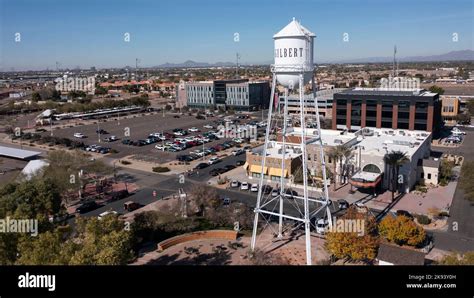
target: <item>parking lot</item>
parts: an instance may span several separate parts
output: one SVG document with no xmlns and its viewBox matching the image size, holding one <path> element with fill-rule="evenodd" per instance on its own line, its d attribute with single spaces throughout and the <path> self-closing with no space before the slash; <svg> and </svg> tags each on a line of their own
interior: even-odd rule
<svg viewBox="0 0 474 298">
<path fill-rule="evenodd" d="M 223 120 L 221 118 L 214 116 L 203 119 L 198 119 L 194 116 L 184 115 L 157 114 L 148 116 L 134 115 L 132 118 L 122 119 L 115 118 L 100 122 L 96 121 L 92 124 L 66 128 L 54 131 L 54 136 L 68 138 L 84 142 L 87 146 L 96 145 L 111 148 L 110 157 L 117 158 L 133 155 L 139 159 L 152 161 L 158 163 L 168 162 L 176 159 L 177 155 L 185 155 L 197 150 L 208 149 L 222 143 L 230 140 L 230 138 L 223 138 L 219 140 L 211 140 L 202 144 L 195 144 L 190 148 L 174 152 L 160 150 L 155 148 L 156 145 L 163 145 L 167 142 L 173 143 L 176 138 L 196 137 L 210 131 L 215 131 L 218 125 L 215 121 Z M 151 133 L 168 134 L 169 138 L 166 140 L 158 140 L 152 144 L 134 145 L 129 145 L 121 143 L 125 140 L 129 140 L 133 142 L 140 140 L 145 141 Z M 192 132 L 190 130 L 186 136 L 179 136 L 173 135 L 175 130 L 179 128 L 186 130 L 192 127 L 194 127 L 200 130 Z M 253 119 L 243 119 L 237 124 L 243 125 Z M 116 136 L 117 140 L 110 142 L 105 141 L 112 136 Z M 78 133 L 83 134 L 86 138 L 78 138 L 73 136 Z M 98 135 L 97 130 L 103 130 L 108 133 Z M 203 128 L 207 124 L 212 125 L 213 128 Z M 49 132 L 44 132 L 43 135 L 49 135 Z M 119 153 L 113 153 L 115 149 Z"/>
</svg>

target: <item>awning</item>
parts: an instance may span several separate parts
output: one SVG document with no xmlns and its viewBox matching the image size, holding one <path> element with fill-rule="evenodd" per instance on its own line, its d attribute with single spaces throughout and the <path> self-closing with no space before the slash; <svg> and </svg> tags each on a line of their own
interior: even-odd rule
<svg viewBox="0 0 474 298">
<path fill-rule="evenodd" d="M 262 169 L 261 166 L 257 165 L 251 165 L 250 168 L 250 172 L 255 173 L 259 173 L 263 172 L 260 170 Z M 265 167 L 264 168 L 263 174 L 267 174 L 268 169 L 269 168 Z"/>
<path fill-rule="evenodd" d="M 281 177 L 282 170 L 280 169 L 282 168 L 270 168 L 269 171 L 269 175 L 272 176 L 276 176 Z M 283 171 L 283 176 L 286 177 L 288 176 L 288 171 L 289 170 L 285 169 Z"/>
<path fill-rule="evenodd" d="M 349 181 L 353 186 L 357 187 L 366 188 L 378 186 L 376 185 L 381 182 L 382 174 L 380 173 L 376 173 L 366 172 L 360 171 L 362 172 L 358 172 L 351 177 Z"/>
</svg>

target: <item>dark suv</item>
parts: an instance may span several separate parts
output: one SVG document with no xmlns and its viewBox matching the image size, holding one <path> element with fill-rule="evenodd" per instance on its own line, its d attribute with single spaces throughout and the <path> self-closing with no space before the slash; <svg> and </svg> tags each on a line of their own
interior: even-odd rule
<svg viewBox="0 0 474 298">
<path fill-rule="evenodd" d="M 89 201 L 84 203 L 76 209 L 76 213 L 82 213 L 80 214 L 85 213 L 96 209 L 100 206 L 94 201 Z"/>
</svg>

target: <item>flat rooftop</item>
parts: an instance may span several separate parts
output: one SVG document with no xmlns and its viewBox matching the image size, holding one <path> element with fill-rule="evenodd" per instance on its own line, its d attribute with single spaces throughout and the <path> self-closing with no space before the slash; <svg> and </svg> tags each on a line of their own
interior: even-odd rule
<svg viewBox="0 0 474 298">
<path fill-rule="evenodd" d="M 335 146 L 347 144 L 349 142 L 357 138 L 356 133 L 344 132 L 337 130 L 321 129 L 322 142 L 324 146 Z M 301 133 L 301 127 L 296 127 L 289 130 L 288 135 L 292 136 L 299 137 Z M 310 128 L 306 128 L 306 135 L 311 138 L 312 137 L 317 138 L 317 129 Z"/>
<path fill-rule="evenodd" d="M 26 150 L 8 147 L 2 146 L 0 146 L 0 156 L 10 157 L 11 158 L 24 159 L 28 159 L 34 157 L 35 157 L 41 154 L 41 152 L 35 151 Z"/>
<path fill-rule="evenodd" d="M 274 141 L 270 141 L 266 152 L 266 156 L 268 157 L 281 158 L 282 156 L 282 144 Z M 286 158 L 290 158 L 293 159 L 298 157 L 302 155 L 302 154 L 299 147 L 294 145 L 288 144 L 286 146 Z M 252 150 L 252 153 L 258 155 L 262 155 L 263 151 L 263 146 L 258 147 Z"/>
<path fill-rule="evenodd" d="M 432 97 L 437 94 L 424 89 L 407 89 L 385 88 L 364 88 L 356 87 L 358 88 L 348 89 L 336 94 L 355 95 L 373 95 L 378 96 L 382 95 L 391 96 L 423 96 Z"/>
<path fill-rule="evenodd" d="M 398 151 L 406 152 L 411 157 L 419 148 L 431 135 L 431 133 L 424 131 L 410 130 L 379 128 L 364 128 L 355 133 L 357 136 L 358 143 L 357 145 L 362 147 L 362 152 L 365 154 L 371 154 L 380 156 L 384 156 L 387 152 Z"/>
</svg>

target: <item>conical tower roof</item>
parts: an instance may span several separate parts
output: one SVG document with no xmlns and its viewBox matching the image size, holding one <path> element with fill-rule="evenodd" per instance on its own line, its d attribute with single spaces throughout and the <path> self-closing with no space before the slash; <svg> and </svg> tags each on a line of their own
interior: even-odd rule
<svg viewBox="0 0 474 298">
<path fill-rule="evenodd" d="M 315 37 L 315 34 L 310 31 L 299 23 L 294 17 L 293 20 L 286 26 L 280 31 L 273 36 L 273 38 L 293 37 L 298 36 L 308 36 Z"/>
</svg>

